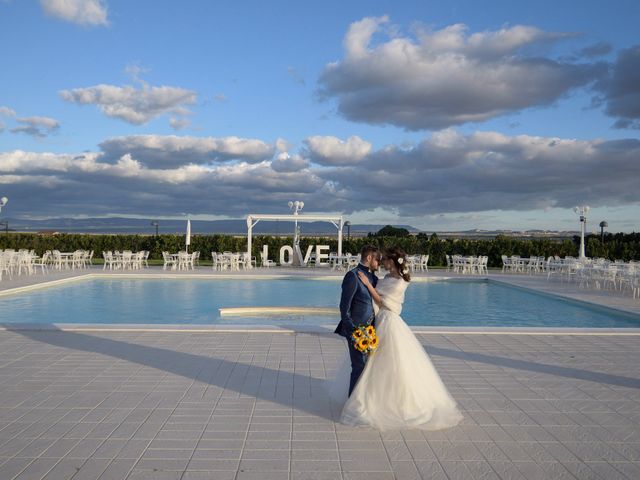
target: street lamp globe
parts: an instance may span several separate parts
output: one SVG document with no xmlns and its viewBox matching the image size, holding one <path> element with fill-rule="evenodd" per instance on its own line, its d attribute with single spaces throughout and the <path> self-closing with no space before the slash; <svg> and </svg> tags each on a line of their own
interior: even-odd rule
<svg viewBox="0 0 640 480">
<path fill-rule="evenodd" d="M 0 207 L 5 206 L 8 202 L 8 198 L 5 196 L 0 199 Z"/>
<path fill-rule="evenodd" d="M 585 238 L 586 224 L 587 218 L 586 216 L 590 209 L 589 206 L 584 205 L 582 206 L 577 206 L 573 208 L 574 212 L 579 215 L 580 223 L 580 240 L 579 259 L 581 260 L 585 259 Z"/>
</svg>

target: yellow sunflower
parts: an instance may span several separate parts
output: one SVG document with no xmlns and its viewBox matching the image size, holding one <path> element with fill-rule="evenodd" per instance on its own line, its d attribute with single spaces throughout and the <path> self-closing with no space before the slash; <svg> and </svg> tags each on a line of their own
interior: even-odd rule
<svg viewBox="0 0 640 480">
<path fill-rule="evenodd" d="M 368 349 L 370 343 L 368 339 L 364 338 L 357 342 L 358 348 L 360 351 L 364 351 Z"/>
<path fill-rule="evenodd" d="M 366 329 L 367 335 L 371 336 L 375 335 L 375 330 L 373 326 L 370 325 L 366 327 Z"/>
<path fill-rule="evenodd" d="M 355 339 L 359 339 L 363 337 L 363 333 L 360 329 L 356 329 L 352 334 L 352 337 Z"/>
<path fill-rule="evenodd" d="M 377 337 L 373 337 L 370 341 L 370 347 L 371 349 L 375 349 L 378 347 L 379 341 Z"/>
</svg>

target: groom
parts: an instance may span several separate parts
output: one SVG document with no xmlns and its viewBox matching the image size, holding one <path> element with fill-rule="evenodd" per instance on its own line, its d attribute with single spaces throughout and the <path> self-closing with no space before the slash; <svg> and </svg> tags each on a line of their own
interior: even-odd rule
<svg viewBox="0 0 640 480">
<path fill-rule="evenodd" d="M 368 245 L 361 250 L 361 261 L 357 267 L 348 272 L 343 279 L 340 306 L 341 320 L 334 332 L 346 338 L 349 350 L 351 362 L 351 373 L 349 391 L 350 396 L 364 368 L 366 361 L 366 355 L 356 350 L 351 336 L 356 327 L 363 324 L 374 324 L 374 317 L 373 300 L 367 288 L 358 277 L 357 272 L 362 270 L 368 278 L 371 284 L 375 287 L 378 280 L 374 272 L 378 269 L 380 258 L 380 253 L 377 247 Z"/>
</svg>

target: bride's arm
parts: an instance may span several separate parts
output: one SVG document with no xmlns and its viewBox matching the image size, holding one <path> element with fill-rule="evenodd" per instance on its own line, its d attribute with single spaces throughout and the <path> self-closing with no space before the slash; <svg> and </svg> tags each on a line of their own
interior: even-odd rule
<svg viewBox="0 0 640 480">
<path fill-rule="evenodd" d="M 358 270 L 358 276 L 369 291 L 373 299 L 378 306 L 382 308 L 382 299 L 376 290 L 372 285 L 366 275 L 362 272 Z"/>
</svg>

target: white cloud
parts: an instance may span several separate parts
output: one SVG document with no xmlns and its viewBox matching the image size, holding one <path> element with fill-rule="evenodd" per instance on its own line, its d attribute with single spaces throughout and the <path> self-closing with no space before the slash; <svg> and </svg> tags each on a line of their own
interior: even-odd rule
<svg viewBox="0 0 640 480">
<path fill-rule="evenodd" d="M 207 137 L 148 135 L 134 135 L 136 136 L 114 137 L 101 142 L 100 147 L 108 159 L 116 159 L 126 154 L 131 154 L 146 165 L 160 167 L 170 167 L 186 163 L 203 164 L 236 160 L 254 163 L 271 158 L 274 153 L 274 147 L 260 140 L 235 137 Z"/>
<path fill-rule="evenodd" d="M 46 14 L 64 20 L 81 25 L 97 26 L 101 25 L 104 26 L 108 25 L 108 13 L 106 3 L 101 0 L 41 0 L 41 4 Z"/>
<path fill-rule="evenodd" d="M 605 71 L 604 65 L 591 63 L 574 63 L 526 53 L 534 47 L 555 42 L 570 35 L 561 33 L 549 33 L 533 27 L 519 25 L 499 30 L 469 34 L 465 25 L 457 24 L 435 31 L 420 30 L 415 37 L 393 36 L 386 41 L 374 44 L 372 37 L 389 21 L 387 17 L 361 19 L 351 25 L 344 39 L 345 54 L 342 60 L 327 65 L 319 79 L 321 98 L 337 98 L 339 112 L 348 119 L 375 124 L 391 124 L 413 130 L 443 128 L 468 122 L 480 122 L 497 116 L 531 107 L 550 104 L 573 90 L 599 78 Z"/>
<path fill-rule="evenodd" d="M 93 171 L 97 170 L 96 161 L 99 155 L 95 153 L 75 154 L 58 154 L 47 152 L 39 153 L 16 150 L 14 151 L 0 153 L 0 173 L 4 172 L 8 173 L 13 172 L 27 173 L 32 172 L 68 172 L 74 168 L 78 168 L 85 171 Z"/>
<path fill-rule="evenodd" d="M 180 118 L 172 117 L 169 123 L 172 129 L 177 130 L 177 131 L 182 130 L 186 128 L 191 124 L 190 120 L 184 118 Z"/>
<path fill-rule="evenodd" d="M 144 124 L 155 118 L 168 113 L 174 113 L 182 115 L 190 113 L 184 106 L 195 103 L 197 96 L 196 92 L 183 88 L 166 86 L 152 87 L 144 84 L 139 88 L 128 86 L 123 87 L 102 84 L 90 87 L 59 91 L 59 95 L 63 100 L 82 105 L 93 104 L 97 105 L 104 114 L 112 118 L 117 118 L 136 125 Z"/>
<path fill-rule="evenodd" d="M 50 117 L 38 116 L 31 116 L 33 117 L 16 118 L 16 121 L 22 125 L 20 125 L 11 129 L 11 133 L 23 133 L 38 138 L 43 138 L 53 133 L 59 129 L 60 125 L 58 121 Z"/>
<path fill-rule="evenodd" d="M 95 215 L 113 212 L 152 215 L 189 211 L 195 214 L 241 216 L 251 211 L 282 212 L 290 198 L 300 198 L 313 211 L 353 213 L 379 209 L 398 212 L 398 220 L 443 214 L 471 215 L 480 212 L 566 209 L 583 202 L 597 208 L 640 205 L 640 190 L 636 187 L 640 173 L 640 140 L 582 140 L 524 135 L 510 136 L 494 132 L 478 132 L 468 135 L 448 130 L 430 136 L 414 146 L 392 145 L 370 152 L 354 165 L 343 165 L 343 150 L 325 150 L 326 165 L 310 164 L 302 153 L 277 152 L 274 146 L 255 139 L 160 136 L 120 137 L 104 141 L 99 152 L 72 154 L 15 151 L 0 153 L 0 180 L 7 196 L 22 198 L 20 205 L 14 204 L 15 213 L 59 214 L 61 208 L 70 215 Z"/>
<path fill-rule="evenodd" d="M 271 164 L 272 169 L 278 172 L 296 172 L 305 169 L 309 167 L 309 161 L 302 156 L 298 154 L 292 156 L 285 152 L 281 152 L 277 157 Z"/>
<path fill-rule="evenodd" d="M 5 106 L 0 106 L 0 115 L 8 117 L 14 117 L 17 115 L 16 114 L 15 110 Z"/>
<path fill-rule="evenodd" d="M 357 164 L 371 152 L 372 147 L 371 143 L 363 140 L 357 136 L 351 136 L 345 141 L 333 136 L 310 136 L 304 142 L 307 147 L 310 158 L 316 163 L 327 165 L 348 165 Z"/>
<path fill-rule="evenodd" d="M 480 132 L 470 135 L 462 135 L 449 131 L 432 137 L 411 148 L 391 146 L 372 153 L 357 166 L 337 169 L 328 169 L 320 175 L 324 178 L 332 180 L 353 204 L 367 204 L 399 208 L 406 215 L 415 215 L 448 212 L 471 212 L 493 210 L 525 210 L 558 207 L 566 208 L 585 202 L 595 206 L 629 205 L 640 202 L 640 191 L 634 186 L 640 174 L 640 164 L 635 160 L 640 154 L 640 141 L 633 139 L 617 141 L 581 140 L 528 136 L 508 136 L 493 132 Z"/>
</svg>

